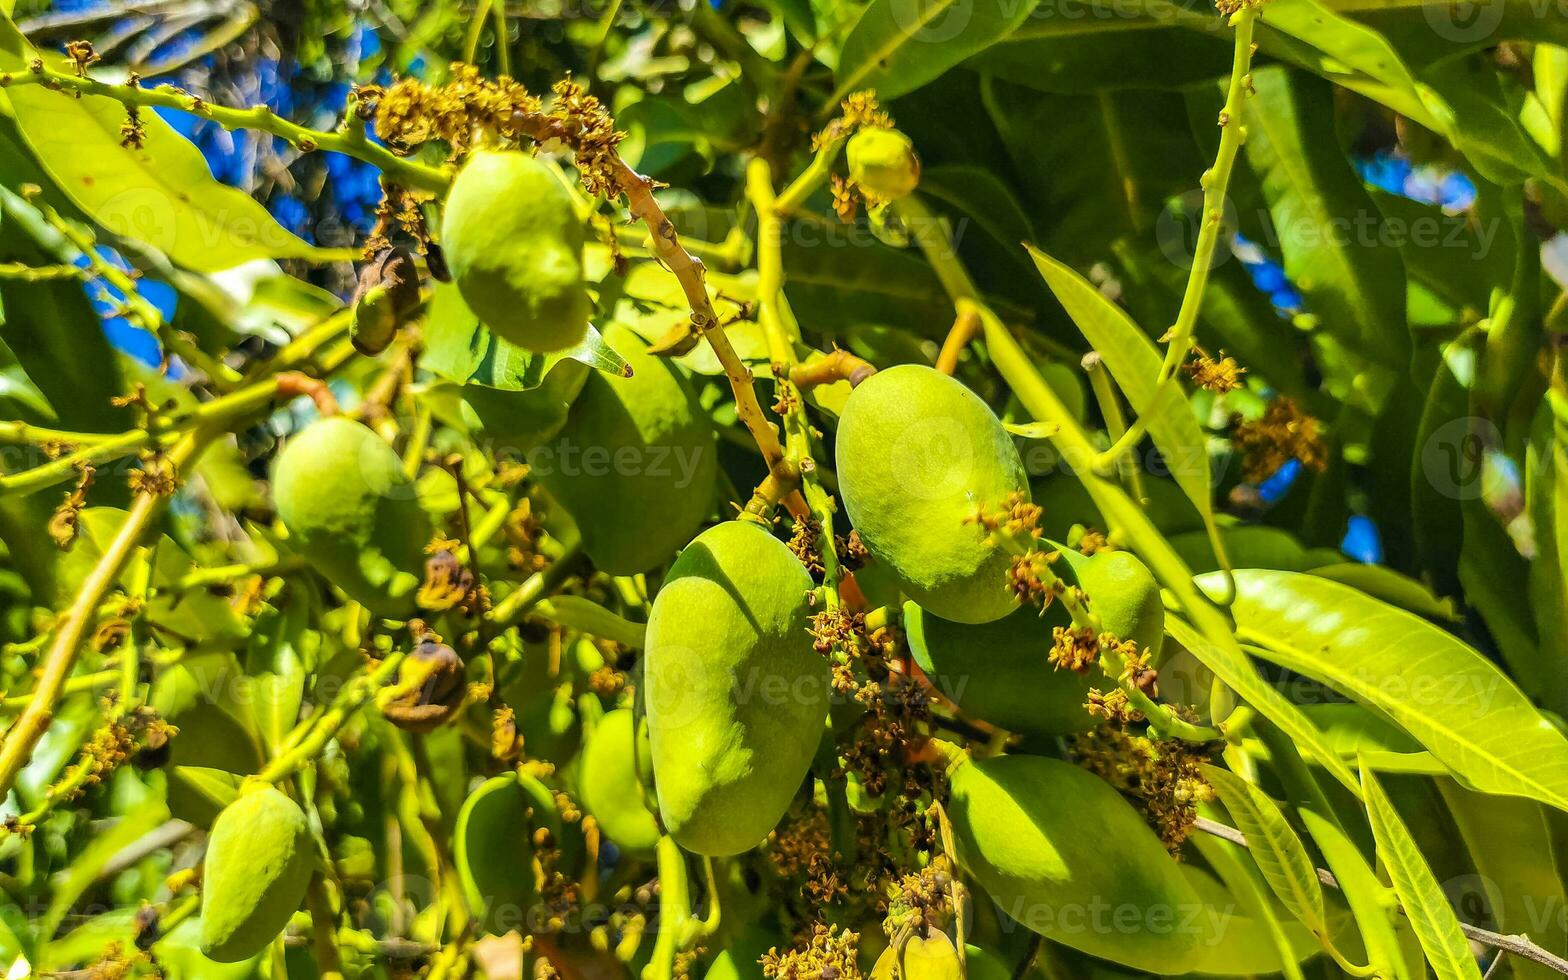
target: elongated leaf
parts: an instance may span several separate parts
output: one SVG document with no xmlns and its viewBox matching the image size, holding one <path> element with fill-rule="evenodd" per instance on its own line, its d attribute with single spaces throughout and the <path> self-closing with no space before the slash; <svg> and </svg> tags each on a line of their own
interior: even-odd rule
<svg viewBox="0 0 1568 980">
<path fill-rule="evenodd" d="M 1467 784 L 1483 792 L 1530 797 L 1568 811 L 1568 739 L 1539 712 L 1511 680 L 1481 654 L 1429 622 L 1341 584 L 1312 575 L 1249 568 L 1235 572 L 1237 594 L 1232 609 L 1241 639 L 1264 649 L 1275 663 L 1329 686 L 1391 719 L 1453 770 Z"/>
<path fill-rule="evenodd" d="M 1333 822 L 1309 810 L 1301 810 L 1302 821 L 1334 875 L 1351 909 L 1368 955 L 1369 964 L 1388 980 L 1413 980 L 1400 949 L 1399 940 L 1393 921 L 1393 894 L 1381 883 L 1356 846 Z"/>
<path fill-rule="evenodd" d="M 1300 709 L 1261 677 L 1242 654 L 1231 655 L 1217 644 L 1210 642 L 1189 625 L 1173 617 L 1166 617 L 1167 631 L 1200 662 L 1234 690 L 1238 696 L 1284 731 L 1301 749 L 1347 786 L 1355 786 L 1355 778 L 1325 737 Z"/>
<path fill-rule="evenodd" d="M 1246 836 L 1251 855 L 1266 882 L 1284 906 L 1315 934 L 1326 935 L 1326 916 L 1322 890 L 1311 859 L 1301 841 L 1275 802 L 1255 786 L 1228 770 L 1204 764 L 1203 771 L 1238 827 Z"/>
<path fill-rule="evenodd" d="M 1076 271 L 1029 245 L 1028 252 L 1054 295 L 1100 356 L 1136 413 L 1149 419 L 1148 433 L 1159 449 L 1172 476 L 1209 526 L 1213 528 L 1212 477 L 1202 430 L 1180 386 L 1168 385 L 1161 392 L 1156 386 L 1163 359 L 1153 343 L 1130 317 Z"/>
<path fill-rule="evenodd" d="M 522 349 L 494 335 L 469 309 L 455 286 L 438 283 L 433 291 L 426 326 L 426 349 L 421 361 L 422 366 L 449 380 L 459 383 L 472 383 L 505 390 L 521 391 L 537 388 L 556 364 L 563 360 L 577 360 L 605 373 L 620 375 L 628 368 L 625 360 L 604 342 L 598 331 L 590 325 L 583 342 L 570 350 L 548 354 L 539 354 Z"/>
<path fill-rule="evenodd" d="M 1253 71 L 1256 96 L 1247 102 L 1245 157 L 1260 180 L 1287 274 L 1306 297 L 1308 308 L 1319 316 L 1324 328 L 1348 346 L 1389 365 L 1404 366 L 1409 346 L 1404 309 L 1404 270 L 1397 251 L 1365 231 L 1376 226 L 1374 205 L 1341 151 L 1336 136 L 1331 87 L 1315 78 L 1275 66 Z"/>
<path fill-rule="evenodd" d="M 256 617 L 246 652 L 245 669 L 252 687 L 248 703 L 253 723 L 269 753 L 276 754 L 297 721 L 306 686 L 305 646 L 309 607 L 305 602 L 293 601 L 280 610 L 269 607 Z"/>
<path fill-rule="evenodd" d="M 1428 961 L 1439 980 L 1479 980 L 1480 973 L 1454 912 L 1406 826 L 1373 773 L 1363 766 L 1361 773 L 1363 792 L 1379 857 L 1386 869 Z"/>
<path fill-rule="evenodd" d="M 873 0 L 847 37 L 840 52 L 834 101 L 858 89 L 875 89 L 882 99 L 891 99 L 920 87 L 974 54 L 1003 39 L 1028 18 L 1038 0 Z"/>
<path fill-rule="evenodd" d="M 311 257 L 317 250 L 286 230 L 250 195 L 215 181 L 200 151 L 153 112 L 144 110 L 139 116 L 146 133 L 140 149 L 121 146 L 126 110 L 111 98 L 91 96 L 78 99 L 35 85 L 11 87 L 5 91 L 23 135 L 45 169 L 78 206 L 111 232 L 155 246 L 177 263 L 203 272 L 225 269 L 256 258 Z M 27 63 L 38 55 L 8 18 L 0 17 L 0 72 L 25 72 Z M 57 67 L 66 63 L 49 55 Z"/>
</svg>

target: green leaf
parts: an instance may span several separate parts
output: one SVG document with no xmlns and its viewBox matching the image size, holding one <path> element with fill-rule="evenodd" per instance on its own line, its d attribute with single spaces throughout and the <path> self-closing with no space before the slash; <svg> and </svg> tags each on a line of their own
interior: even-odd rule
<svg viewBox="0 0 1568 980">
<path fill-rule="evenodd" d="M 249 698 L 249 708 L 253 724 L 270 754 L 276 756 L 297 721 L 306 686 L 305 648 L 308 637 L 306 629 L 310 609 L 308 604 L 297 600 L 287 602 L 282 609 L 267 607 L 254 619 L 244 661 L 245 670 L 252 687 Z"/>
<path fill-rule="evenodd" d="M 1130 317 L 1076 271 L 1029 245 L 1028 252 L 1054 295 L 1099 355 L 1137 415 L 1149 419 L 1148 431 L 1172 476 L 1202 516 L 1210 530 L 1214 526 L 1211 471 L 1202 429 L 1179 385 L 1166 385 L 1162 392 L 1156 386 L 1163 358 L 1153 343 Z"/>
<path fill-rule="evenodd" d="M 1201 767 L 1205 777 L 1214 788 L 1231 817 L 1247 839 L 1250 853 L 1267 883 L 1284 906 L 1314 934 L 1327 936 L 1326 915 L 1322 890 L 1313 863 L 1304 846 L 1275 802 L 1253 785 L 1230 771 L 1205 764 Z"/>
<path fill-rule="evenodd" d="M 1200 662 L 1234 690 L 1238 696 L 1286 733 L 1306 755 L 1314 759 L 1347 786 L 1355 786 L 1355 778 L 1324 736 L 1302 711 L 1260 676 L 1253 665 L 1238 650 L 1234 655 L 1206 638 L 1181 620 L 1168 616 L 1166 622 L 1167 632 Z"/>
<path fill-rule="evenodd" d="M 1382 884 L 1354 844 L 1335 823 L 1310 810 L 1301 810 L 1300 817 L 1336 879 L 1351 909 L 1368 955 L 1369 964 L 1388 980 L 1416 980 L 1407 969 L 1393 921 L 1393 894 Z"/>
<path fill-rule="evenodd" d="M 627 370 L 627 362 L 607 344 L 597 330 L 590 325 L 582 343 L 567 351 L 543 354 L 527 351 L 496 336 L 471 312 L 455 285 L 437 283 L 433 289 L 425 329 L 426 348 L 420 366 L 458 384 L 471 383 L 504 390 L 522 391 L 537 388 L 557 363 L 567 359 L 579 361 L 606 373 L 621 375 Z"/>
<path fill-rule="evenodd" d="M 1387 871 L 1424 953 L 1439 980 L 1480 980 L 1480 973 L 1460 925 L 1442 890 L 1402 819 L 1372 772 L 1364 766 L 1361 772 L 1363 792 L 1379 857 Z"/>
<path fill-rule="evenodd" d="M 1038 0 L 999 2 L 967 0 L 930 0 L 924 3 L 907 0 L 872 0 L 847 37 L 840 51 L 836 75 L 839 84 L 829 102 L 834 102 L 855 91 L 873 88 L 883 100 L 895 98 L 927 83 L 974 54 L 1005 38 L 1030 16 Z"/>
<path fill-rule="evenodd" d="M 1388 365 L 1405 366 L 1409 348 L 1404 306 L 1404 270 L 1398 251 L 1365 230 L 1376 226 L 1374 205 L 1341 150 L 1336 136 L 1332 87 L 1305 74 L 1270 65 L 1252 72 L 1256 95 L 1247 102 L 1245 157 L 1261 183 L 1286 272 L 1326 331 L 1340 338 L 1344 344 Z"/>
<path fill-rule="evenodd" d="M 105 865 L 121 850 L 151 831 L 168 818 L 168 810 L 160 799 L 152 798 L 110 824 L 107 829 L 92 836 L 90 842 L 75 857 L 67 868 L 53 877 L 50 883 L 48 909 L 39 926 L 40 935 L 53 936 L 69 910 L 97 879 Z"/>
<path fill-rule="evenodd" d="M 148 243 L 166 253 L 174 262 L 201 271 L 217 271 L 259 258 L 312 257 L 319 251 L 287 231 L 250 195 L 215 181 L 200 151 L 150 109 L 139 114 L 146 133 L 142 149 L 120 146 L 127 110 L 116 100 L 99 96 L 76 98 L 37 85 L 11 87 L 5 91 L 26 141 L 55 182 L 84 212 L 113 233 Z M 0 71 L 23 72 L 31 59 L 39 56 L 8 18 L 0 18 Z M 62 58 L 47 57 L 57 67 L 67 64 Z"/>
<path fill-rule="evenodd" d="M 1342 584 L 1315 576 L 1281 571 L 1249 569 L 1235 572 L 1237 595 L 1231 609 L 1240 639 L 1263 649 L 1273 662 L 1322 683 L 1382 713 L 1405 730 L 1472 787 L 1484 792 L 1530 797 L 1568 811 L 1568 739 L 1532 705 L 1510 678 L 1474 649 L 1429 622 Z"/>
</svg>

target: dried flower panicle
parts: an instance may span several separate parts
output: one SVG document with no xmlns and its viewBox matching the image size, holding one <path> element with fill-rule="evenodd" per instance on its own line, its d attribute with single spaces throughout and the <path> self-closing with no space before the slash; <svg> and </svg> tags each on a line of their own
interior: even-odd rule
<svg viewBox="0 0 1568 980">
<path fill-rule="evenodd" d="M 1173 856 L 1179 856 L 1180 847 L 1192 830 L 1200 804 L 1213 799 L 1213 789 L 1203 777 L 1200 766 L 1224 748 L 1222 742 L 1195 744 L 1176 739 L 1155 739 L 1131 733 L 1121 726 L 1105 726 L 1071 738 L 1070 747 L 1074 760 L 1130 797 Z"/>
<path fill-rule="evenodd" d="M 1231 442 L 1243 456 L 1243 474 L 1249 482 L 1260 482 L 1268 478 L 1289 460 L 1294 459 L 1309 469 L 1320 472 L 1327 467 L 1327 448 L 1322 437 L 1319 420 L 1301 411 L 1292 398 L 1281 395 L 1272 400 L 1261 419 L 1249 422 L 1238 416 L 1232 416 Z"/>
<path fill-rule="evenodd" d="M 1226 356 L 1222 349 L 1217 359 L 1210 357 L 1202 348 L 1197 348 L 1195 357 L 1183 364 L 1182 369 L 1198 387 L 1221 395 L 1242 387 L 1241 376 L 1247 372 L 1234 358 Z"/>
<path fill-rule="evenodd" d="M 911 929 L 920 934 L 942 929 L 951 918 L 955 911 L 954 875 L 951 863 L 946 855 L 936 855 L 929 864 L 917 872 L 904 875 L 891 890 L 888 911 L 883 924 L 885 931 L 890 938 L 896 937 L 902 930 Z"/>
<path fill-rule="evenodd" d="M 96 471 L 89 463 L 78 463 L 76 467 L 78 474 L 78 481 L 75 487 L 53 513 L 48 524 L 48 534 L 60 550 L 68 550 L 74 541 L 78 530 L 81 512 L 87 501 L 87 494 L 93 482 Z"/>
<path fill-rule="evenodd" d="M 1099 640 L 1091 629 L 1062 626 L 1054 626 L 1052 633 L 1052 645 L 1047 658 L 1054 669 L 1066 669 L 1079 674 L 1086 674 L 1098 662 L 1100 655 Z"/>
<path fill-rule="evenodd" d="M 1127 694 L 1121 688 L 1114 688 L 1108 692 L 1103 692 L 1098 688 L 1091 687 L 1087 693 L 1087 699 L 1084 705 L 1086 712 L 1092 717 L 1124 724 L 1143 720 L 1141 713 L 1132 708 Z"/>
</svg>

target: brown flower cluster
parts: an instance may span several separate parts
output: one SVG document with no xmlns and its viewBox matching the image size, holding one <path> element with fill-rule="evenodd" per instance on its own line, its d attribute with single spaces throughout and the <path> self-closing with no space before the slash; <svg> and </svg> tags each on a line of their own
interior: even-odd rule
<svg viewBox="0 0 1568 980">
<path fill-rule="evenodd" d="M 1235 415 L 1232 419 L 1231 443 L 1243 454 L 1243 474 L 1250 482 L 1259 482 L 1269 477 L 1289 460 L 1294 459 L 1309 469 L 1321 472 L 1327 466 L 1327 449 L 1320 432 L 1320 424 L 1317 419 L 1301 411 L 1293 400 L 1285 396 L 1279 396 L 1272 401 L 1261 418 L 1256 421 L 1247 421 Z"/>
<path fill-rule="evenodd" d="M 818 922 L 813 925 L 812 935 L 801 947 L 781 952 L 775 947 L 761 958 L 762 975 L 770 980 L 823 980 L 828 977 L 837 980 L 863 980 L 857 961 L 859 934 L 848 930 L 840 931 L 839 927 Z"/>
<path fill-rule="evenodd" d="M 1198 387 L 1220 394 L 1228 393 L 1241 387 L 1242 383 L 1241 376 L 1246 373 L 1246 369 L 1240 367 L 1234 358 L 1225 355 L 1222 349 L 1218 359 L 1212 358 L 1199 347 L 1194 358 L 1183 365 L 1183 370 Z"/>
<path fill-rule="evenodd" d="M 1197 745 L 1176 739 L 1154 739 L 1129 733 L 1124 727 L 1105 726 L 1073 738 L 1071 748 L 1076 761 L 1132 799 L 1172 855 L 1177 855 L 1195 823 L 1200 803 L 1213 799 L 1213 789 L 1202 776 L 1200 766 L 1223 748 L 1220 742 Z"/>
</svg>

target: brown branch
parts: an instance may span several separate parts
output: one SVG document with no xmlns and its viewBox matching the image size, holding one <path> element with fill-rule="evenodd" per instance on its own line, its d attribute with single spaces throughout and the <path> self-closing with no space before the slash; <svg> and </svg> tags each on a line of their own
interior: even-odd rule
<svg viewBox="0 0 1568 980">
<path fill-rule="evenodd" d="M 792 365 L 787 373 L 790 381 L 803 390 L 840 381 L 846 381 L 855 387 L 876 372 L 875 366 L 848 351 L 837 348 L 825 356 L 809 363 Z"/>
<path fill-rule="evenodd" d="M 1459 925 L 1466 937 L 1481 944 L 1537 962 L 1568 977 L 1568 961 L 1536 945 L 1525 935 L 1505 935 L 1460 921 Z M 1243 847 L 1249 846 L 1245 835 L 1237 829 L 1204 817 L 1197 817 L 1194 826 L 1199 830 Z M 1338 890 L 1340 886 L 1335 876 L 1327 869 L 1316 869 L 1317 876 L 1325 886 Z M 1402 906 L 1398 909 L 1403 914 L 1407 914 Z"/>
</svg>

